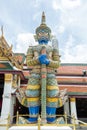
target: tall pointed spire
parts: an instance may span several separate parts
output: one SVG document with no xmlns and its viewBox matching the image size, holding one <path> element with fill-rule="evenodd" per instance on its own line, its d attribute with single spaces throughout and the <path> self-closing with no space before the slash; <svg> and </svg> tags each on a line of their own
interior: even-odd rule
<svg viewBox="0 0 87 130">
<path fill-rule="evenodd" d="M 46 19 L 45 14 L 43 11 L 42 16 L 41 24 L 45 24 L 46 23 Z"/>
<path fill-rule="evenodd" d="M 42 34 L 41 36 L 40 33 L 44 32 L 43 35 L 43 37 L 49 41 L 51 40 L 51 30 L 46 24 L 46 19 L 45 14 L 46 13 L 42 12 L 41 22 L 40 26 L 36 28 L 36 33 L 35 40 L 38 40 L 42 38 Z"/>
</svg>

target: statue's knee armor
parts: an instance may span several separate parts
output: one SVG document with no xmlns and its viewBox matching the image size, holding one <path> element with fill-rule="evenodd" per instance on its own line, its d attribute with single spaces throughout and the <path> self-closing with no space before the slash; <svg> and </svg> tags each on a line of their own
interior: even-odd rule
<svg viewBox="0 0 87 130">
<path fill-rule="evenodd" d="M 56 78 L 54 74 L 47 74 L 47 97 L 58 97 L 59 93 L 59 90 Z"/>
<path fill-rule="evenodd" d="M 28 85 L 26 89 L 25 94 L 27 98 L 27 103 L 28 101 L 29 106 L 38 106 L 40 102 L 39 100 L 40 94 L 40 81 L 39 83 L 40 79 L 40 75 L 38 74 L 31 74 L 30 79 L 29 77 Z"/>
<path fill-rule="evenodd" d="M 40 89 L 39 91 L 40 85 L 35 85 L 31 86 L 33 85 L 28 85 L 26 91 L 25 90 L 25 95 L 28 97 L 39 97 L 40 93 Z"/>
<path fill-rule="evenodd" d="M 29 77 L 28 85 L 26 89 L 25 94 L 27 97 L 39 97 L 40 93 L 40 75 L 38 74 L 31 74 L 30 79 Z"/>
</svg>

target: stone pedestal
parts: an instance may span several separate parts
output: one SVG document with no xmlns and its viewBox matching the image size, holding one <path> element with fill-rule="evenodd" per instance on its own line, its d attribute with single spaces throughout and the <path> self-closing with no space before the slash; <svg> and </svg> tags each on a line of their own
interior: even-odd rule
<svg viewBox="0 0 87 130">
<path fill-rule="evenodd" d="M 41 128 L 40 126 L 41 130 L 72 130 L 72 128 L 65 126 L 58 127 L 56 126 L 41 126 Z M 38 130 L 38 127 L 36 126 L 14 126 L 10 128 L 8 129 L 10 130 Z"/>
</svg>

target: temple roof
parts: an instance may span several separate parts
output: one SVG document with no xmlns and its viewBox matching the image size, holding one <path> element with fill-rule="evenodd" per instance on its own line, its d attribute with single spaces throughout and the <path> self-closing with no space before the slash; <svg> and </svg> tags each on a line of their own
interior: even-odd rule
<svg viewBox="0 0 87 130">
<path fill-rule="evenodd" d="M 6 71 L 4 70 L 13 70 L 13 66 L 9 63 L 11 62 L 0 62 L 0 71 L 2 70 Z"/>
<path fill-rule="evenodd" d="M 5 39 L 3 35 L 0 37 L 0 62 L 3 63 L 4 61 L 7 62 L 5 61 L 9 62 L 14 66 L 19 69 L 22 69 L 23 65 L 21 60 L 21 63 L 17 57 L 17 55 L 13 53 L 12 48 L 12 46 L 9 46 L 9 45 Z M 7 66 L 1 66 L 1 68 L 5 67 Z"/>
<path fill-rule="evenodd" d="M 79 63 L 81 64 L 75 63 L 62 63 L 60 67 L 59 67 L 57 72 L 56 74 L 56 78 L 58 82 L 58 86 L 60 90 L 67 89 L 68 95 L 71 96 L 77 96 L 75 95 L 82 96 L 87 96 L 87 72 L 84 76 L 84 70 L 87 70 L 87 64 Z M 30 75 L 30 70 L 31 72 L 32 68 L 27 68 L 27 67 L 26 65 L 26 69 L 23 70 L 23 73 L 26 79 L 28 79 Z"/>
</svg>

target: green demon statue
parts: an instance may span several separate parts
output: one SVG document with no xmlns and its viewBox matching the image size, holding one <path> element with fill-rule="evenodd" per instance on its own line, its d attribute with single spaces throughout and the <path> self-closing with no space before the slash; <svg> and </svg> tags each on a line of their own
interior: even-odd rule
<svg viewBox="0 0 87 130">
<path fill-rule="evenodd" d="M 50 28 L 46 25 L 45 15 L 43 11 L 41 24 L 37 29 L 36 27 L 36 32 L 35 39 L 39 44 L 36 46 L 31 46 L 28 48 L 26 61 L 28 67 L 32 66 L 33 68 L 31 72 L 28 83 L 27 88 L 25 91 L 25 98 L 24 96 L 20 103 L 28 107 L 29 111 L 29 116 L 30 116 L 28 120 L 29 123 L 33 123 L 37 122 L 37 120 L 40 108 L 41 106 L 41 119 L 43 123 L 54 123 L 56 119 L 56 108 L 60 107 L 63 105 L 63 101 L 61 97 L 60 96 L 60 92 L 58 86 L 58 85 L 55 74 L 55 69 L 57 69 L 59 67 L 60 63 L 60 58 L 57 46 L 48 45 L 49 40 L 51 44 L 51 39 L 52 37 Z M 55 45 L 55 42 L 54 43 Z M 28 105 L 25 105 L 26 104 Z"/>
</svg>

